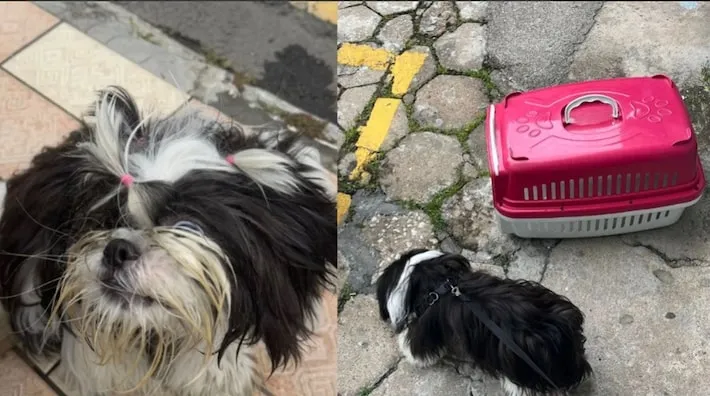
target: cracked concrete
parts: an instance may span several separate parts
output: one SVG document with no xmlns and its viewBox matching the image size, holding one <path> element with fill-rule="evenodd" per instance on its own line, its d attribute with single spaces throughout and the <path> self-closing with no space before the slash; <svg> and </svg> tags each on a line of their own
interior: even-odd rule
<svg viewBox="0 0 710 396">
<path fill-rule="evenodd" d="M 706 170 L 710 168 L 710 110 L 708 103 L 710 83 L 710 50 L 705 38 L 710 36 L 710 4 L 701 3 L 689 10 L 677 2 L 636 3 L 628 2 L 484 2 L 467 10 L 466 19 L 458 5 L 460 18 L 485 23 L 485 29 L 459 29 L 446 4 L 428 13 L 429 35 L 421 33 L 420 19 L 431 2 L 421 2 L 416 10 L 397 15 L 410 15 L 419 34 L 414 34 L 408 44 L 429 53 L 426 84 L 413 84 L 402 99 L 408 107 L 409 138 L 397 141 L 382 152 L 366 184 L 347 183 L 354 214 L 340 227 L 339 248 L 349 265 L 348 280 L 360 295 L 371 295 L 378 272 L 401 252 L 414 247 L 435 248 L 464 255 L 474 269 L 509 278 L 537 281 L 575 302 L 586 316 L 587 351 L 597 376 L 576 394 L 590 396 L 667 395 L 704 395 L 710 381 L 704 373 L 710 365 L 707 351 L 710 328 L 705 319 L 710 313 L 710 236 L 710 197 L 706 196 L 685 212 L 678 223 L 665 228 L 611 237 L 582 239 L 526 240 L 501 233 L 494 215 L 483 125 L 479 123 L 486 100 L 471 100 L 472 93 L 430 87 L 444 77 L 465 75 L 496 95 L 582 79 L 662 73 L 673 77 L 684 96 L 698 137 L 701 160 Z M 439 366 L 418 372 L 402 360 L 384 381 L 362 383 L 362 395 L 503 396 L 499 383 L 479 374 Z M 474 57 L 457 52 L 458 47 L 486 42 L 483 69 L 472 72 L 450 71 L 451 64 L 464 70 Z M 436 146 L 410 137 L 440 135 L 449 144 Z M 467 113 L 460 123 L 452 123 L 438 108 Z M 377 82 L 381 95 L 393 73 L 388 69 Z M 446 66 L 433 48 L 446 42 Z M 345 166 L 356 158 L 353 152 L 341 152 Z M 424 94 L 428 94 L 428 110 L 421 106 Z M 431 17 L 440 12 L 440 20 Z"/>
</svg>

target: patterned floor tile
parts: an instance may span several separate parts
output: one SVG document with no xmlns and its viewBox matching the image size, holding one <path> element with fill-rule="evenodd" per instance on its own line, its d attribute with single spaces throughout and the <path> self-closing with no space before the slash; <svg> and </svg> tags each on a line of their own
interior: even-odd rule
<svg viewBox="0 0 710 396">
<path fill-rule="evenodd" d="M 39 152 L 44 146 L 56 144 L 64 136 L 79 126 L 78 122 L 61 109 L 45 99 L 6 72 L 0 69 L 0 126 L 0 177 L 7 178 L 15 171 L 28 165 L 33 156 Z"/>
<path fill-rule="evenodd" d="M 41 372 L 46 374 L 50 372 L 56 365 L 59 361 L 59 355 L 51 358 L 37 358 L 24 354 L 28 361 L 33 365 Z M 21 345 L 18 345 L 18 353 L 25 353 Z"/>
<path fill-rule="evenodd" d="M 119 55 L 66 23 L 62 23 L 47 34 L 11 58 L 4 64 L 4 68 L 77 117 L 82 117 L 89 105 L 95 101 L 96 91 L 110 85 L 118 85 L 124 87 L 135 97 L 139 107 L 149 114 L 157 110 L 157 114 L 170 114 L 188 100 L 188 95 L 178 90 L 168 83 Z"/>
<path fill-rule="evenodd" d="M 0 383 L 2 386 L 0 389 L 0 394 L 10 396 L 55 396 L 56 394 L 22 359 L 13 351 L 9 351 L 0 357 L 0 367 L 4 368 L 0 372 Z"/>
<path fill-rule="evenodd" d="M 325 310 L 322 321 L 314 337 L 311 341 L 311 345 L 303 359 L 297 367 L 293 365 L 276 371 L 266 382 L 267 389 L 276 396 L 332 396 L 337 394 L 337 297 L 334 293 L 326 292 L 324 299 Z M 258 355 L 263 374 L 267 377 L 271 371 L 266 351 L 261 344 Z"/>
<path fill-rule="evenodd" d="M 6 58 L 24 46 L 57 23 L 58 19 L 30 2 L 0 1 L 0 62 L 4 61 Z"/>
</svg>

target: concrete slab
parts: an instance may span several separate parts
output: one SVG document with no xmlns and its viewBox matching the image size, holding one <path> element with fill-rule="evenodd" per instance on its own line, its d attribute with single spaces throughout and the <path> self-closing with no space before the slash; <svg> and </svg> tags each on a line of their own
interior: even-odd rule
<svg viewBox="0 0 710 396">
<path fill-rule="evenodd" d="M 706 319 L 710 312 L 710 268 L 702 267 L 671 268 L 652 252 L 642 247 L 630 247 L 616 237 L 579 240 L 564 240 L 552 251 L 543 283 L 548 287 L 570 298 L 586 315 L 585 331 L 588 338 L 587 347 L 591 364 L 596 372 L 591 396 L 664 395 L 703 395 L 710 385 L 710 378 L 706 375 L 710 360 L 707 350 L 709 344 L 710 324 Z"/>
</svg>

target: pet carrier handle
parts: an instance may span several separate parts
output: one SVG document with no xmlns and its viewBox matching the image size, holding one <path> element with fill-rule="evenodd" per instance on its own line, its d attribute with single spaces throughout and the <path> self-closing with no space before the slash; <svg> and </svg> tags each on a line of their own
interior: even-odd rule
<svg viewBox="0 0 710 396">
<path fill-rule="evenodd" d="M 619 106 L 616 101 L 612 98 L 608 96 L 599 94 L 591 94 L 587 95 L 581 96 L 573 100 L 565 107 L 564 112 L 564 124 L 570 124 L 570 116 L 572 111 L 579 106 L 584 103 L 595 102 L 601 102 L 608 105 L 612 107 L 612 117 L 615 119 L 619 118 L 620 114 Z"/>
</svg>

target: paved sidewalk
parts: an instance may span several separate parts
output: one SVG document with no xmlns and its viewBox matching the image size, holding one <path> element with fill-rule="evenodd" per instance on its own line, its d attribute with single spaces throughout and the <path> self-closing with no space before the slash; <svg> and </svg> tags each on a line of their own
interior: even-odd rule
<svg viewBox="0 0 710 396">
<path fill-rule="evenodd" d="M 238 74 L 240 80 L 265 89 L 301 108 L 332 122 L 336 119 L 335 97 L 336 93 L 335 69 L 337 1 L 300 1 L 296 2 L 274 1 L 212 1 L 200 3 L 192 1 L 118 1 L 117 4 L 140 16 L 153 25 L 172 35 L 193 48 L 197 48 L 219 63 L 228 62 L 229 68 Z"/>
<path fill-rule="evenodd" d="M 139 104 L 169 114 L 184 106 L 194 106 L 204 110 L 207 117 L 233 118 L 246 124 L 284 123 L 291 129 L 304 131 L 313 137 L 327 162 L 333 167 L 341 133 L 337 127 L 301 110 L 261 89 L 247 85 L 239 85 L 227 71 L 208 63 L 204 56 L 191 51 L 125 10 L 106 2 L 3 2 L 0 6 L 0 178 L 6 178 L 18 169 L 22 169 L 43 146 L 55 144 L 79 125 L 82 114 L 94 100 L 96 90 L 112 84 L 123 86 L 136 97 Z M 324 297 L 327 310 L 322 324 L 301 365 L 277 371 L 266 384 L 276 396 L 335 394 L 336 352 L 335 338 L 336 322 L 336 296 L 328 292 Z M 32 361 L 26 358 L 10 331 L 5 313 L 0 311 L 0 395 L 76 395 L 75 391 L 66 387 L 54 377 L 59 361 Z M 229 101 L 214 99 L 228 97 Z"/>
<path fill-rule="evenodd" d="M 587 79 L 666 73 L 680 86 L 693 120 L 706 170 L 710 170 L 710 44 L 710 4 L 703 2 L 379 2 L 341 1 L 338 25 L 338 122 L 347 130 L 339 165 L 339 261 L 343 277 L 339 306 L 338 358 L 339 366 L 338 390 L 342 396 L 468 395 L 481 396 L 503 395 L 497 382 L 473 372 L 463 373 L 444 367 L 419 371 L 401 359 L 391 332 L 379 319 L 372 286 L 380 270 L 404 250 L 420 246 L 464 254 L 478 267 L 503 276 L 536 280 L 572 299 L 585 312 L 588 353 L 597 377 L 580 393 L 597 396 L 662 395 L 705 395 L 710 384 L 708 347 L 710 303 L 710 249 L 706 235 L 710 219 L 710 201 L 707 196 L 671 227 L 629 235 L 596 239 L 528 241 L 500 234 L 494 221 L 482 123 L 486 106 L 510 92 Z"/>
</svg>

